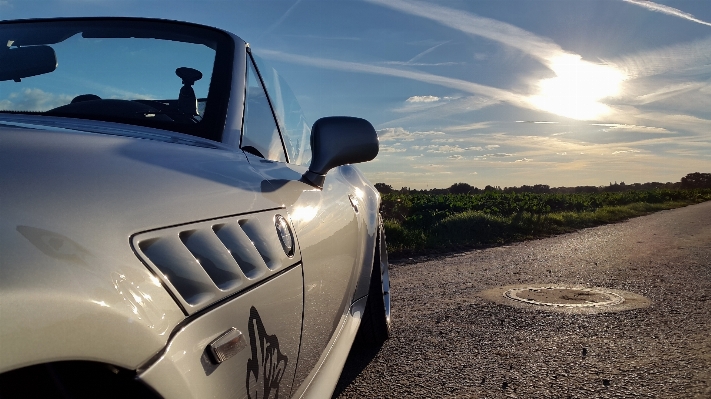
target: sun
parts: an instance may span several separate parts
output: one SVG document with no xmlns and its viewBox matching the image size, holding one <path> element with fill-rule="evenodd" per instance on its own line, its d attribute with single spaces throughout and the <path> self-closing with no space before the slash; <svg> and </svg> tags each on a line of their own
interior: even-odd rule
<svg viewBox="0 0 711 399">
<path fill-rule="evenodd" d="M 581 120 L 593 120 L 609 114 L 611 109 L 599 100 L 619 94 L 621 84 L 626 78 L 625 74 L 612 66 L 596 64 L 582 60 L 580 55 L 566 54 L 551 59 L 549 66 L 557 76 L 551 78 L 543 79 L 538 82 L 539 93 L 528 99 L 536 108 L 566 117 Z"/>
</svg>

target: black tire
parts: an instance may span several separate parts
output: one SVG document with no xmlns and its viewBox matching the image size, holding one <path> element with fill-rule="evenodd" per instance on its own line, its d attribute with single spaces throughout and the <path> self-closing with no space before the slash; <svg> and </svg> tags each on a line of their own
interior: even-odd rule
<svg viewBox="0 0 711 399">
<path fill-rule="evenodd" d="M 387 252 L 384 233 L 381 224 L 377 241 L 373 265 L 370 282 L 369 293 L 364 313 L 358 333 L 358 340 L 360 344 L 369 347 L 379 347 L 389 338 L 391 333 L 390 300 L 389 274 L 388 265 Z"/>
</svg>

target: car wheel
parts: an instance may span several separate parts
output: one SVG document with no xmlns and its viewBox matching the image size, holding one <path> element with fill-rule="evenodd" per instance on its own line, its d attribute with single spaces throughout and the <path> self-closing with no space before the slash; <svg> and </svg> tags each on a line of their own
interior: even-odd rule
<svg viewBox="0 0 711 399">
<path fill-rule="evenodd" d="M 381 226 L 377 243 L 370 283 L 368 299 L 359 331 L 359 340 L 364 344 L 368 346 L 379 346 L 390 337 L 391 331 L 391 318 L 390 295 L 389 272 L 387 251 L 384 232 Z"/>
</svg>

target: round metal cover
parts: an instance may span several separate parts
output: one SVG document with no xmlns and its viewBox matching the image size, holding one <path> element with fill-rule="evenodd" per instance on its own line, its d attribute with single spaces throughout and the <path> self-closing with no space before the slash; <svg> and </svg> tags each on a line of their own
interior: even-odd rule
<svg viewBox="0 0 711 399">
<path fill-rule="evenodd" d="M 575 308 L 582 307 L 604 307 L 617 305 L 622 303 L 626 300 L 618 294 L 600 289 L 588 288 L 581 288 L 558 286 L 546 286 L 542 287 L 513 288 L 504 292 L 504 296 L 510 299 L 536 305 L 546 306 Z"/>
</svg>

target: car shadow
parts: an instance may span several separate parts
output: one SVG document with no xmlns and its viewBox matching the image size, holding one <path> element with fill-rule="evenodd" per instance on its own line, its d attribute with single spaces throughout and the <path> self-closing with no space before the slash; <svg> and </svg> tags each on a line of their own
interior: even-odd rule
<svg viewBox="0 0 711 399">
<path fill-rule="evenodd" d="M 365 345 L 359 344 L 356 341 L 349 354 L 340 377 L 338 381 L 332 397 L 334 399 L 341 395 L 346 388 L 350 385 L 373 360 L 381 350 L 383 345 L 373 346 L 369 347 Z"/>
</svg>

